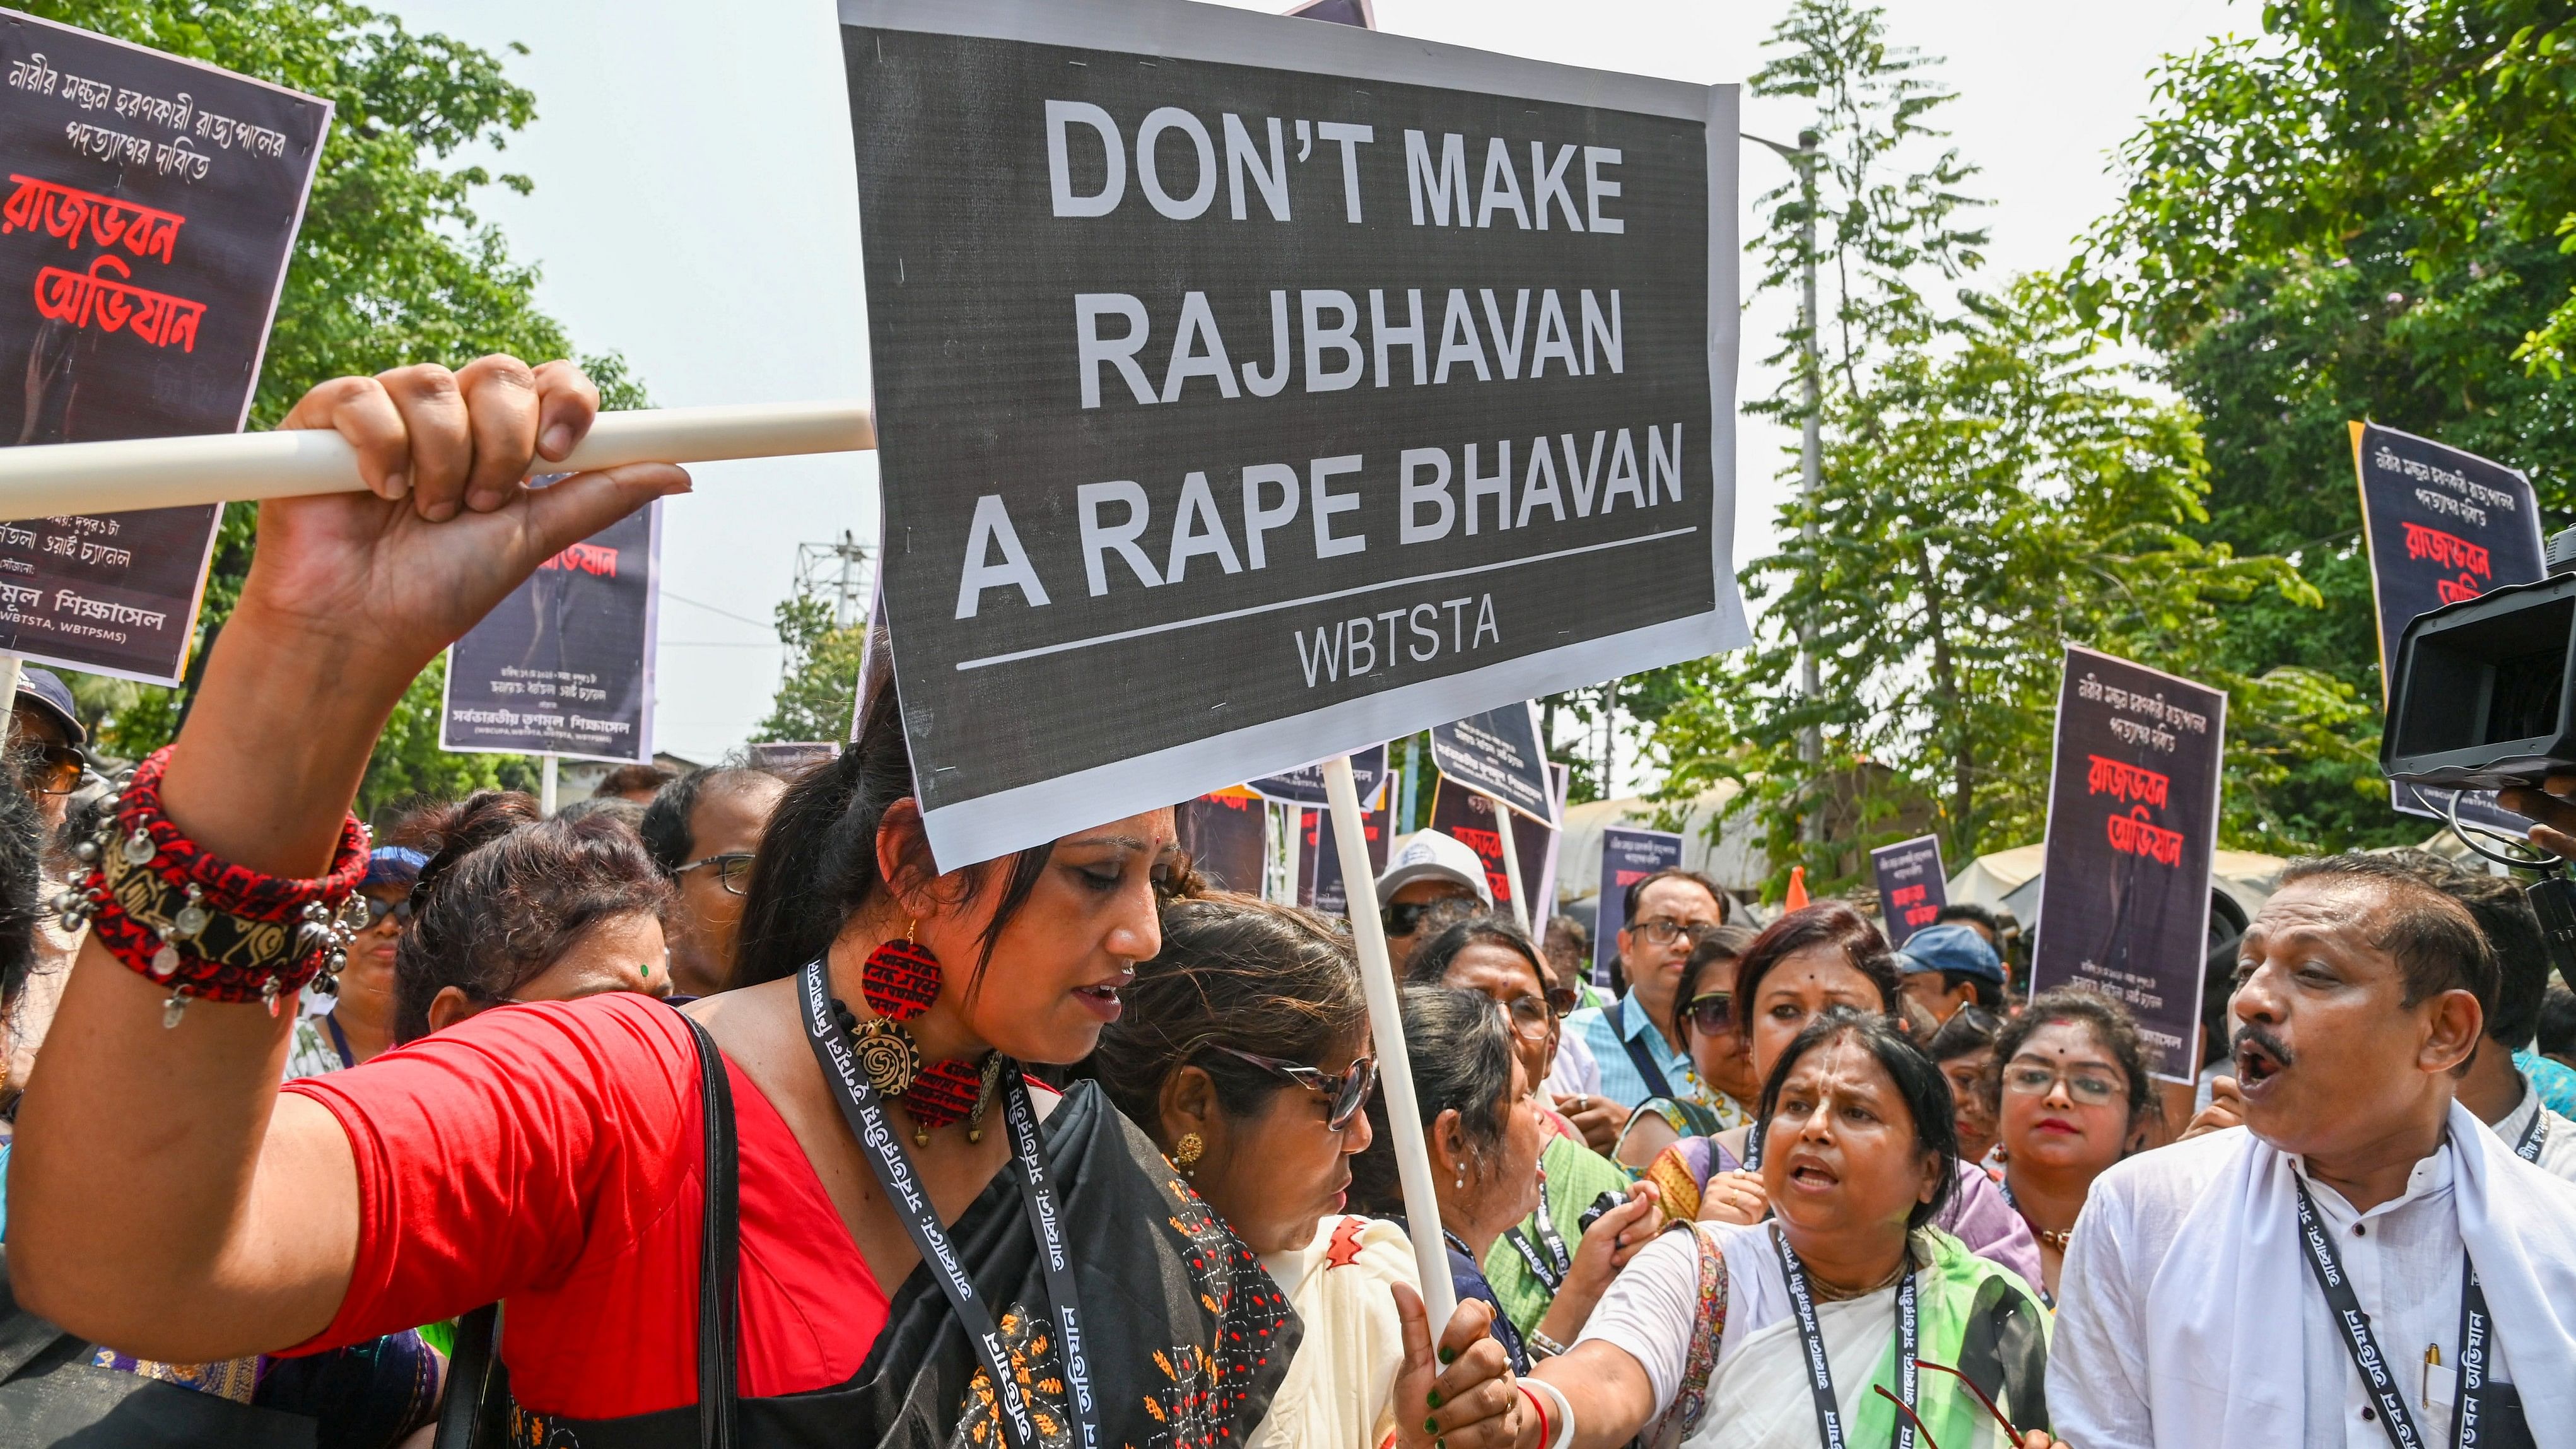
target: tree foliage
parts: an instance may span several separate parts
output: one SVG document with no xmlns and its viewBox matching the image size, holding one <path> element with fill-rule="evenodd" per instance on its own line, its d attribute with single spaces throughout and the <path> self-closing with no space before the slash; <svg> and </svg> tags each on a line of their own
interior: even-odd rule
<svg viewBox="0 0 2576 1449">
<path fill-rule="evenodd" d="M 2273 795 L 2318 755 L 2349 755 L 2350 691 L 2312 670 L 2231 670 L 2211 647 L 2217 606 L 2265 594 L 2310 609 L 2317 596 L 2290 562 L 2203 538 L 2206 467 L 2193 411 L 2147 394 L 2077 315 L 2053 279 L 2019 278 L 1996 295 L 1930 290 L 1974 272 L 1983 236 L 1963 224 L 1972 170 L 1953 149 L 1926 156 L 1942 91 L 1920 55 L 1889 45 L 1879 13 L 1841 0 L 1802 0 L 1771 40 L 1783 53 L 1754 78 L 1757 91 L 1813 99 L 1825 157 L 1816 192 L 1825 298 L 1819 310 L 1821 479 L 1812 498 L 1793 497 L 1777 518 L 1783 550 L 1743 571 L 1748 598 L 1767 601 L 1751 651 L 1705 664 L 1656 730 L 1670 797 L 1738 779 L 1777 876 L 1804 862 L 1812 888 L 1832 890 L 1859 879 L 1869 846 L 1931 824 L 1951 861 L 2038 838 L 2045 820 L 2052 721 L 2064 644 L 2083 643 L 2224 687 L 2232 693 L 2226 833 L 2241 843 L 2279 843 L 2286 833 Z M 1805 202 L 1795 182 L 1766 196 L 1766 286 L 1794 286 L 1804 255 Z M 1797 679 L 1801 624 L 1811 631 L 1819 689 L 1806 696 Z M 1799 376 L 1761 407 L 1803 421 Z M 1794 362 L 1804 333 L 1792 329 L 1775 361 Z M 1819 758 L 1801 759 L 1800 736 L 1819 734 Z M 1815 815 L 1830 822 L 1826 843 L 1808 843 Z"/>
<path fill-rule="evenodd" d="M 2344 750 L 2302 762 L 2275 796 L 2288 832 L 2329 847 L 2419 839 L 2427 827 L 2393 815 L 2374 764 L 2381 688 L 2375 616 L 2345 424 L 2368 417 L 2529 470 L 2546 507 L 2576 506 L 2576 409 L 2561 377 L 2576 269 L 2564 246 L 2576 200 L 2576 70 L 2570 70 L 2570 6 L 2460 0 L 2270 5 L 2262 38 L 2219 42 L 2169 62 L 2156 79 L 2157 107 L 2119 152 L 2128 183 L 2122 205 L 2095 227 L 2070 275 L 2083 308 L 2161 355 L 2160 375 L 2200 411 L 2210 467 L 2209 519 L 2195 534 L 2293 558 L 2324 599 L 2322 614 L 2259 595 L 2221 609 L 2223 657 L 2240 671 L 2295 664 L 2339 679 L 2363 701 Z"/>
<path fill-rule="evenodd" d="M 442 35 L 414 33 L 396 18 L 338 0 L 19 0 L 32 13 L 271 81 L 328 99 L 335 110 L 266 353 L 250 426 L 272 426 L 314 383 L 426 361 L 454 365 L 499 350 L 536 360 L 576 355 L 566 331 L 535 305 L 536 267 L 512 260 L 500 234 L 471 209 L 477 190 L 498 183 L 526 193 L 527 178 L 448 163 L 461 149 L 478 142 L 498 148 L 536 116 L 534 94 L 508 80 L 501 57 Z M 154 749 L 175 733 L 187 692 L 100 682 L 82 686 L 84 703 L 96 702 L 101 746 L 128 756 Z M 480 765 L 433 768 L 420 750 L 436 751 L 435 667 L 406 694 L 369 770 L 369 789 L 384 781 L 481 780 Z M 256 505 L 233 504 L 223 520 L 192 665 L 197 670 L 237 597 L 255 538 Z M 645 393 L 612 353 L 583 359 L 611 408 L 642 406 Z"/>
<path fill-rule="evenodd" d="M 842 741 L 850 736 L 865 646 L 866 620 L 836 628 L 831 599 L 803 593 L 778 604 L 774 610 L 778 635 L 787 652 L 786 671 L 769 716 L 756 727 L 752 737 L 756 741 Z"/>
</svg>

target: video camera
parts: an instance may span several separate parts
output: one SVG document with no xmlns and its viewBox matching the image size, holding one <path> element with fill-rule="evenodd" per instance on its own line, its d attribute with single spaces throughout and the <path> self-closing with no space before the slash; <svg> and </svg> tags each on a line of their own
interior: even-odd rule
<svg viewBox="0 0 2576 1449">
<path fill-rule="evenodd" d="M 2576 529 L 2571 528 L 2548 539 L 2545 554 L 2549 576 L 2534 583 L 2502 587 L 2419 615 L 2404 629 L 2393 665 L 2380 761 L 2387 778 L 2415 785 L 2430 798 L 2449 797 L 2453 832 L 2485 859 L 2542 873 L 2526 893 L 2539 919 L 2561 979 L 2576 987 L 2576 887 L 2561 872 L 2569 862 L 2515 840 L 2522 854 L 2506 858 L 2475 843 L 2473 832 L 2511 839 L 2457 820 L 2457 793 L 2470 789 L 2540 788 L 2550 776 L 2576 776 Z"/>
</svg>

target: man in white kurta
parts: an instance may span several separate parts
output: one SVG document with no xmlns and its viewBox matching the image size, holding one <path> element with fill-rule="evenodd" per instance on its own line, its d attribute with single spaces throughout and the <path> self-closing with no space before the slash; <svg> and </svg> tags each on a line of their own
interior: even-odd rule
<svg viewBox="0 0 2576 1449">
<path fill-rule="evenodd" d="M 2367 856 L 2297 863 L 2244 937 L 2233 1009 L 2245 1123 L 2126 1161 L 2097 1179 L 2064 1262 L 2047 1389 L 2059 1436 L 2084 1449 L 2278 1449 L 2456 1444 L 2465 1265 L 2474 1262 L 2489 1315 L 2481 1445 L 2576 1444 L 2576 1188 L 2523 1161 L 2452 1097 L 2456 1070 L 2478 1046 L 2498 977 L 2492 954 L 2464 907 L 2393 865 Z M 2302 1187 L 2408 1424 L 2393 1423 L 2388 1398 L 2366 1386 L 2355 1345 L 2332 1310 L 2299 1215 Z"/>
</svg>

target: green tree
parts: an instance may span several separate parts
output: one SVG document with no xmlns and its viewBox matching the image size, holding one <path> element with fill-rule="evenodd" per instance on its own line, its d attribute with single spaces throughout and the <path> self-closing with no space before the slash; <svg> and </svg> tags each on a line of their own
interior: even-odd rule
<svg viewBox="0 0 2576 1449">
<path fill-rule="evenodd" d="M 1777 519 L 1783 550 L 1743 571 L 1748 598 L 1768 601 L 1751 651 L 1700 665 L 1654 732 L 1673 798 L 1726 778 L 1746 782 L 1748 807 L 1780 879 L 1802 862 L 1814 888 L 1833 891 L 1857 880 L 1868 846 L 1931 823 L 1952 860 L 2037 837 L 2045 818 L 2051 724 L 2063 644 L 2076 641 L 2227 687 L 2232 695 L 2227 834 L 2235 840 L 2282 838 L 2271 792 L 2314 755 L 2351 749 L 2335 728 L 2355 707 L 2331 679 L 2301 671 L 2228 672 L 2207 648 L 2218 604 L 2269 592 L 2294 607 L 2316 597 L 2287 560 L 2244 556 L 2189 531 L 2204 522 L 2205 465 L 2193 413 L 2147 396 L 2046 279 L 2018 279 L 1999 296 L 1933 294 L 1980 265 L 1983 235 L 1966 225 L 1972 169 L 1930 124 L 1950 94 L 1929 76 L 1930 60 L 1889 43 L 1880 13 L 1842 0 L 1801 0 L 1770 42 L 1782 53 L 1753 78 L 1757 92 L 1810 98 L 1820 112 L 1816 209 L 1823 276 L 1816 383 L 1824 465 L 1815 496 L 1792 499 Z M 1765 287 L 1793 287 L 1806 260 L 1807 199 L 1795 180 L 1766 195 Z M 1754 407 L 1803 423 L 1805 378 L 1793 370 L 1782 392 Z M 1798 684 L 1799 626 L 1810 630 L 1819 686 L 1811 697 Z M 1772 362 L 1797 365 L 1806 333 L 1793 327 Z"/>
<path fill-rule="evenodd" d="M 2120 152 L 2129 185 L 2122 205 L 2095 227 L 2071 275 L 2087 312 L 2161 354 L 2160 376 L 2200 411 L 2210 465 L 2209 519 L 2195 534 L 2295 559 L 2326 604 L 2321 614 L 2259 595 L 2221 609 L 2224 657 L 2240 671 L 2294 664 L 2336 677 L 2363 701 L 2345 749 L 2300 763 L 2275 797 L 2289 833 L 2331 848 L 2420 838 L 2427 826 L 2392 814 L 2375 763 L 2381 686 L 2375 616 L 2345 424 L 2366 416 L 2530 470 L 2545 506 L 2576 506 L 2576 412 L 2560 376 L 2576 267 L 2560 236 L 2576 203 L 2576 75 L 2565 47 L 2568 6 L 2459 0 L 2367 5 L 2322 2 L 2268 6 L 2260 40 L 2219 42 L 2169 61 L 2157 78 L 2157 106 Z"/>
<path fill-rule="evenodd" d="M 2038 838 L 2045 821 L 2052 725 L 2064 643 L 2082 643 L 2229 690 L 2224 836 L 2233 843 L 2278 848 L 2286 842 L 2272 796 L 2296 763 L 2346 747 L 2337 729 L 2357 707 L 2346 688 L 2310 671 L 2279 669 L 2256 678 L 2228 669 L 2212 645 L 2214 608 L 2265 591 L 2297 603 L 2315 596 L 2285 559 L 2240 557 L 2187 531 L 2205 519 L 2199 438 L 2189 408 L 2147 397 L 2044 279 L 2025 278 L 1935 334 L 1891 338 L 1867 391 L 1830 408 L 1825 476 L 1812 510 L 1819 536 L 1745 570 L 1747 594 L 1772 601 L 1761 637 L 1666 715 L 1658 736 L 1674 794 L 1723 778 L 1744 780 L 1772 860 L 1806 863 L 1812 886 L 1834 890 L 1859 879 L 1866 847 L 1911 831 L 1899 814 L 1926 806 L 1951 861 Z M 1812 621 L 1821 688 L 1812 702 L 1796 694 L 1794 617 Z M 1833 791 L 1831 843 L 1807 846 L 1800 826 L 1824 789 Z M 1822 759 L 1799 759 L 1799 731 L 1812 722 L 1823 735 Z M 1807 520 L 1801 503 L 1783 523 Z"/>
<path fill-rule="evenodd" d="M 479 141 L 500 148 L 535 116 L 535 96 L 507 79 L 500 57 L 442 35 L 413 33 L 397 19 L 342 0 L 21 0 L 39 15 L 268 80 L 331 100 L 335 113 L 293 256 L 252 410 L 251 427 L 272 427 L 307 389 L 327 378 L 427 361 L 455 364 L 498 350 L 535 360 L 576 355 L 565 329 L 535 306 L 536 267 L 511 260 L 501 235 L 471 209 L 477 190 L 497 183 L 527 193 L 527 178 L 447 163 L 460 149 Z M 406 695 L 367 775 L 371 791 L 400 778 L 426 791 L 449 779 L 482 781 L 479 765 L 461 764 L 443 774 L 420 751 L 436 751 L 436 665 Z M 137 756 L 168 741 L 183 716 L 188 685 L 179 689 L 92 687 L 82 694 L 99 705 L 98 739 L 111 752 Z M 206 594 L 190 683 L 238 596 L 255 538 L 256 505 L 227 507 Z M 583 358 L 610 408 L 644 406 L 644 391 L 615 354 Z"/>
<path fill-rule="evenodd" d="M 831 601 L 809 593 L 779 603 L 774 610 L 778 635 L 787 652 L 785 676 L 774 699 L 773 710 L 756 728 L 752 737 L 756 741 L 842 741 L 850 735 L 865 645 L 866 620 L 836 628 Z"/>
</svg>

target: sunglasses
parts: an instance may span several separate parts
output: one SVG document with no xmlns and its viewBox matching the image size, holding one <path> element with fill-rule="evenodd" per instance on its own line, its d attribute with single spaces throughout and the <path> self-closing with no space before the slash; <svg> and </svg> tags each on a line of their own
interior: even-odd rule
<svg viewBox="0 0 2576 1449">
<path fill-rule="evenodd" d="M 1568 1015 L 1578 1008 L 1581 998 L 1577 987 L 1560 986 L 1545 990 L 1544 995 L 1547 1006 L 1556 1016 L 1561 1017 Z"/>
<path fill-rule="evenodd" d="M 1534 1042 L 1543 1040 L 1555 1022 L 1556 1014 L 1542 997 L 1524 995 L 1512 999 L 1505 1006 L 1508 1022 L 1514 1034 L 1524 1040 Z"/>
<path fill-rule="evenodd" d="M 386 901 L 373 896 L 362 895 L 368 914 L 367 928 L 374 928 L 390 916 L 399 924 L 408 922 L 414 918 L 414 906 L 408 897 L 392 901 Z"/>
<path fill-rule="evenodd" d="M 716 872 L 719 884 L 725 892 L 739 896 L 745 893 L 748 873 L 756 857 L 754 852 L 727 852 L 686 863 L 676 869 L 674 875 L 680 875 L 706 867 L 712 867 Z"/>
<path fill-rule="evenodd" d="M 1386 934 L 1390 936 L 1408 936 L 1414 934 L 1434 906 L 1443 902 L 1415 902 L 1389 905 L 1382 908 L 1381 919 Z"/>
<path fill-rule="evenodd" d="M 2023 1435 L 2001 1412 L 1988 1395 L 1968 1375 L 1956 1368 L 1917 1358 L 1913 1361 L 1917 1367 L 1951 1375 L 1959 1380 L 2003 1429 L 2006 1444 L 2018 1444 Z M 1928 1449 L 1939 1449 L 1917 1414 L 1883 1385 L 1873 1385 L 1874 1391 L 1880 1396 L 1889 1400 L 1915 1429 Z"/>
<path fill-rule="evenodd" d="M 1215 1049 L 1324 1096 L 1331 1102 L 1326 1124 L 1329 1130 L 1340 1132 L 1366 1105 L 1377 1081 L 1377 1063 L 1373 1054 L 1357 1058 L 1348 1071 L 1337 1076 L 1303 1065 L 1224 1046 Z"/>
<path fill-rule="evenodd" d="M 1688 1004 L 1686 1010 L 1690 1023 L 1704 1035 L 1716 1036 L 1728 1030 L 1732 1024 L 1731 995 L 1727 993 L 1712 993 L 1694 997 Z"/>
<path fill-rule="evenodd" d="M 30 793 L 49 796 L 67 795 L 77 789 L 85 767 L 85 759 L 78 750 L 62 744 L 22 745 L 19 765 L 23 787 Z"/>
</svg>

